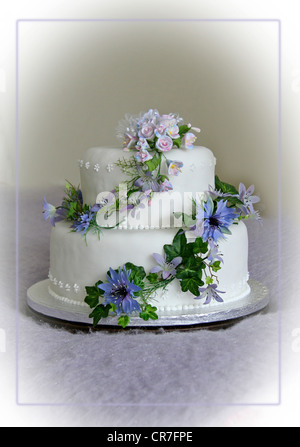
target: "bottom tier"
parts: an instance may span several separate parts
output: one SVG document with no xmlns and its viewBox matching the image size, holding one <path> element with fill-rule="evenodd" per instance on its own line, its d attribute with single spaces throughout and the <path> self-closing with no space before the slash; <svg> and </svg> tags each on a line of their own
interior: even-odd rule
<svg viewBox="0 0 300 447">
<path fill-rule="evenodd" d="M 81 234 L 72 232 L 68 224 L 61 222 L 52 228 L 50 244 L 50 266 L 49 277 L 50 281 L 48 291 L 54 300 L 60 300 L 71 305 L 86 306 L 85 300 L 85 286 L 92 286 L 99 280 L 105 281 L 106 273 L 111 266 L 114 270 L 128 262 L 143 266 L 148 273 L 155 264 L 152 253 L 162 253 L 163 245 L 171 243 L 177 230 L 171 229 L 149 230 L 105 230 L 99 241 L 97 235 L 89 233 L 85 239 Z M 221 294 L 225 303 L 217 303 L 213 301 L 209 304 L 204 305 L 202 300 L 198 300 L 189 292 L 182 293 L 178 280 L 174 280 L 164 292 L 158 291 L 152 298 L 152 304 L 156 306 L 160 315 L 171 310 L 177 311 L 226 304 L 247 296 L 251 292 L 248 283 L 248 240 L 247 229 L 245 223 L 241 222 L 230 227 L 232 234 L 220 242 L 220 251 L 224 257 L 222 267 L 218 274 L 219 282 L 218 289 L 226 293 Z"/>
</svg>

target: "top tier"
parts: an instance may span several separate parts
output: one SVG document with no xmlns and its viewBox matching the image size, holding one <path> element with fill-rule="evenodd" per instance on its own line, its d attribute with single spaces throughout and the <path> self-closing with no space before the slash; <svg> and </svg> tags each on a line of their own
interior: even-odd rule
<svg viewBox="0 0 300 447">
<path fill-rule="evenodd" d="M 175 148 L 170 151 L 163 154 L 161 168 L 161 174 L 168 176 L 173 187 L 173 191 L 181 193 L 189 193 L 196 194 L 207 190 L 215 185 L 214 181 L 216 160 L 211 150 L 205 147 L 195 146 L 192 150 L 183 148 L 179 149 Z M 97 148 L 90 148 L 84 153 L 83 158 L 79 160 L 81 189 L 84 203 L 91 205 L 95 204 L 98 193 L 109 192 L 115 189 L 119 184 L 128 180 L 127 176 L 117 164 L 119 160 L 130 160 L 133 155 L 133 151 L 126 152 L 118 148 L 108 148 L 101 147 Z M 176 171 L 170 170 L 171 161 L 181 162 L 179 175 L 175 175 Z"/>
</svg>

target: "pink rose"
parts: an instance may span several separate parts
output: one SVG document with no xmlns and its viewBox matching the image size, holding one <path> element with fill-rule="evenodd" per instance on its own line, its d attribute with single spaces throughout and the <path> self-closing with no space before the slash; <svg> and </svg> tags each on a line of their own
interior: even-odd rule
<svg viewBox="0 0 300 447">
<path fill-rule="evenodd" d="M 173 145 L 173 141 L 169 136 L 163 135 L 164 136 L 159 136 L 159 137 L 156 143 L 156 148 L 161 151 L 164 152 L 169 151 L 172 149 Z"/>
<path fill-rule="evenodd" d="M 141 128 L 139 132 L 139 137 L 144 138 L 150 140 L 154 138 L 154 132 L 155 128 L 153 124 L 149 123 L 144 123 Z"/>
</svg>

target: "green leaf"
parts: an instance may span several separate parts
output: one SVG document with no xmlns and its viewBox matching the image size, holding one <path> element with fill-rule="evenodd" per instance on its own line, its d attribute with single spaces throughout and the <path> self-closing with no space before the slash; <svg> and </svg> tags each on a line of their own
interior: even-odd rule
<svg viewBox="0 0 300 447">
<path fill-rule="evenodd" d="M 205 282 L 207 284 L 213 284 L 213 279 L 211 277 L 207 276 Z"/>
<path fill-rule="evenodd" d="M 146 305 L 145 309 L 140 313 L 140 317 L 146 321 L 150 320 L 149 319 L 149 318 L 154 320 L 158 319 L 158 315 L 156 314 L 157 308 L 149 304 L 147 305 Z"/>
<path fill-rule="evenodd" d="M 211 266 L 212 270 L 215 272 L 216 272 L 221 269 L 221 265 L 220 267 L 221 261 L 215 261 Z"/>
<path fill-rule="evenodd" d="M 183 292 L 185 292 L 190 291 L 193 295 L 198 296 L 199 294 L 199 287 L 203 286 L 204 284 L 202 280 L 195 276 L 191 277 L 189 277 L 180 281 L 181 288 Z"/>
<path fill-rule="evenodd" d="M 238 194 L 238 192 L 236 188 L 232 185 L 228 183 L 223 182 L 219 179 L 217 175 L 215 177 L 215 186 L 216 190 L 218 190 L 224 193 L 228 193 L 234 195 Z"/>
<path fill-rule="evenodd" d="M 101 318 L 107 318 L 110 310 L 111 308 L 110 304 L 106 305 L 101 304 L 96 307 L 95 308 L 89 316 L 91 318 L 93 318 L 93 325 L 96 326 L 98 322 L 99 322 Z"/>
<path fill-rule="evenodd" d="M 71 202 L 69 207 L 68 214 L 68 218 L 73 218 L 77 211 L 77 202 Z"/>
<path fill-rule="evenodd" d="M 103 296 L 104 291 L 103 291 L 96 286 L 100 284 L 102 283 L 102 281 L 98 281 L 95 285 L 95 286 L 89 286 L 85 287 L 87 295 L 84 300 L 91 308 L 93 308 L 97 306 L 99 302 L 99 298 L 102 294 Z"/>
<path fill-rule="evenodd" d="M 182 147 L 181 146 L 181 138 L 176 138 L 178 139 L 173 139 L 173 145 L 177 147 L 178 148 Z"/>
<path fill-rule="evenodd" d="M 182 229 L 180 229 L 175 236 L 173 240 L 172 244 L 168 244 L 164 245 L 164 250 L 166 254 L 166 258 L 168 262 L 171 262 L 175 257 L 182 256 L 182 255 L 187 244 L 187 242 L 185 234 Z"/>
<path fill-rule="evenodd" d="M 128 325 L 130 320 L 128 315 L 124 315 L 120 316 L 118 320 L 118 324 L 124 328 Z"/>
<path fill-rule="evenodd" d="M 156 283 L 158 280 L 158 274 L 156 273 L 149 273 L 149 275 L 147 277 L 148 281 L 152 284 Z"/>
<path fill-rule="evenodd" d="M 201 237 L 197 237 L 193 244 L 193 253 L 196 254 L 202 253 L 203 254 L 207 253 L 208 249 L 208 242 L 204 242 Z"/>
<path fill-rule="evenodd" d="M 161 160 L 161 157 L 156 155 L 153 158 L 145 162 L 150 172 L 154 171 L 159 165 Z"/>
<path fill-rule="evenodd" d="M 184 125 L 179 126 L 179 133 L 181 137 L 185 134 L 190 130 L 190 126 L 189 128 L 186 124 L 182 124 Z"/>
<path fill-rule="evenodd" d="M 130 276 L 130 280 L 134 282 L 135 285 L 140 286 L 143 282 L 144 278 L 146 277 L 146 273 L 144 267 L 140 266 L 137 266 L 132 263 L 129 262 L 125 264 L 126 271 L 127 270 L 131 270 Z"/>
</svg>

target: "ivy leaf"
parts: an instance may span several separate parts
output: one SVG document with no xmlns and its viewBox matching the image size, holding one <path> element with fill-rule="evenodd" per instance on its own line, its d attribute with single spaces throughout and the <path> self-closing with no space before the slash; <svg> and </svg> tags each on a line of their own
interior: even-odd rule
<svg viewBox="0 0 300 447">
<path fill-rule="evenodd" d="M 140 313 L 140 317 L 146 321 L 150 320 L 149 319 L 149 318 L 154 320 L 158 319 L 158 315 L 156 314 L 157 308 L 149 304 L 147 305 L 146 305 L 145 309 Z"/>
<path fill-rule="evenodd" d="M 192 278 L 196 278 L 201 279 L 202 277 L 202 269 L 196 269 L 192 267 L 188 266 L 186 266 L 184 267 L 176 273 L 176 278 L 178 278 L 180 280 Z"/>
<path fill-rule="evenodd" d="M 99 298 L 102 294 L 103 296 L 104 291 L 103 291 L 97 287 L 98 285 L 102 283 L 102 281 L 98 281 L 95 285 L 96 286 L 89 286 L 85 287 L 87 295 L 84 300 L 91 308 L 93 308 L 97 306 L 99 302 Z"/>
<path fill-rule="evenodd" d="M 143 284 L 143 281 L 146 276 L 146 273 L 143 266 L 137 266 L 132 263 L 129 262 L 125 264 L 126 271 L 127 270 L 131 270 L 130 276 L 130 280 L 134 282 L 135 285 L 140 286 Z"/>
<path fill-rule="evenodd" d="M 189 277 L 180 281 L 181 288 L 183 292 L 185 292 L 190 291 L 193 295 L 198 296 L 199 294 L 199 287 L 203 286 L 205 284 L 204 283 L 199 277 L 195 276 L 191 277 Z"/>
<path fill-rule="evenodd" d="M 118 320 L 118 324 L 124 328 L 128 325 L 130 320 L 128 315 L 124 315 L 120 316 Z"/>
<path fill-rule="evenodd" d="M 197 237 L 193 244 L 193 253 L 196 254 L 202 253 L 203 254 L 207 253 L 208 249 L 208 242 L 204 242 L 201 237 Z"/>
<path fill-rule="evenodd" d="M 216 272 L 221 269 L 221 265 L 220 267 L 221 261 L 215 261 L 212 265 L 211 263 L 211 267 L 214 272 Z"/>
<path fill-rule="evenodd" d="M 111 308 L 110 304 L 106 305 L 100 304 L 99 305 L 95 307 L 95 308 L 89 316 L 91 318 L 93 318 L 93 325 L 96 326 L 98 322 L 99 322 L 101 318 L 107 318 L 110 310 Z"/>
<path fill-rule="evenodd" d="M 186 247 L 187 243 L 186 237 L 184 232 L 180 229 L 175 236 L 173 240 L 172 244 L 168 244 L 164 245 L 164 250 L 166 254 L 166 258 L 168 262 L 170 262 L 176 257 L 181 256 L 184 252 L 184 248 Z"/>
</svg>

